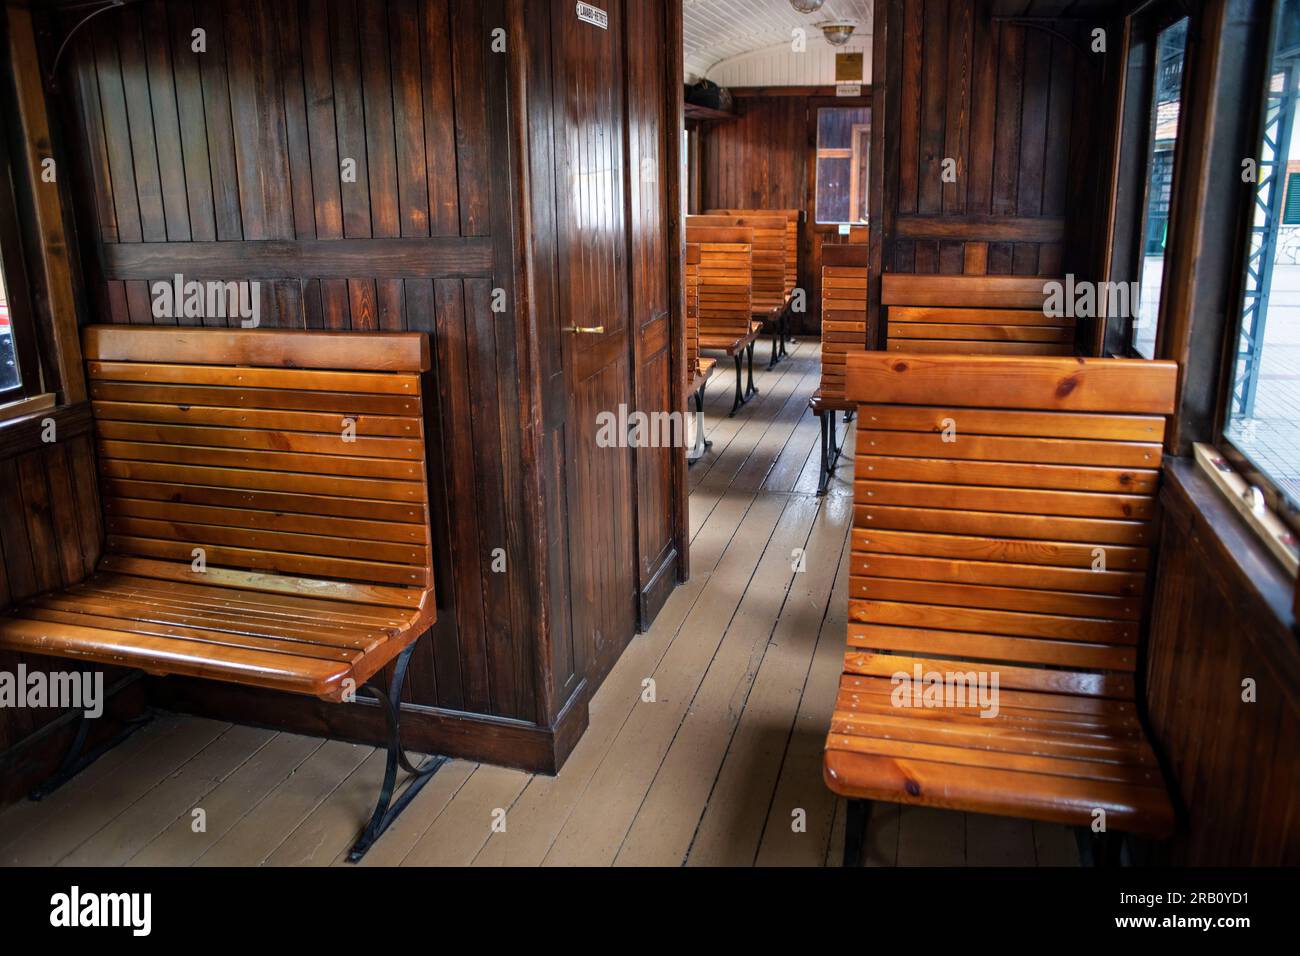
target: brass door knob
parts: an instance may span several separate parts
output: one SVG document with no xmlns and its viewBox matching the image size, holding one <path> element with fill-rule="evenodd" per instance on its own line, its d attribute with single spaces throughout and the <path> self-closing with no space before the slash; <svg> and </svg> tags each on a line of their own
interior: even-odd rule
<svg viewBox="0 0 1300 956">
<path fill-rule="evenodd" d="M 605 331 L 605 327 L 602 325 L 598 326 L 587 327 L 579 326 L 573 326 L 565 327 L 562 331 L 578 334 L 603 334 Z"/>
</svg>

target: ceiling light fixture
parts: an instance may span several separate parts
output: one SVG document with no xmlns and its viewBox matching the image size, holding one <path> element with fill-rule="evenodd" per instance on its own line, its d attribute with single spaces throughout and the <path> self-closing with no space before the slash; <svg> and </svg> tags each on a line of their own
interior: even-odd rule
<svg viewBox="0 0 1300 956">
<path fill-rule="evenodd" d="M 841 20 L 839 21 L 827 21 L 817 24 L 822 31 L 827 42 L 833 46 L 845 46 L 852 36 L 857 22 L 849 20 Z"/>
<path fill-rule="evenodd" d="M 821 9 L 826 0 L 789 0 L 790 4 L 794 10 L 802 14 L 809 14 L 814 13 Z"/>
</svg>

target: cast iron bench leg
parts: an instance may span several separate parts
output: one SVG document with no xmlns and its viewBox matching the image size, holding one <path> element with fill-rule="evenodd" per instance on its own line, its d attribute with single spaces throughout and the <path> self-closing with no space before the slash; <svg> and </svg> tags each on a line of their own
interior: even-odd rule
<svg viewBox="0 0 1300 956">
<path fill-rule="evenodd" d="M 746 399 L 742 392 L 742 351 L 737 352 L 734 357 L 736 369 L 735 388 L 735 397 L 731 411 L 729 413 L 728 417 L 733 417 L 743 404 L 745 403 Z"/>
<path fill-rule="evenodd" d="M 745 400 L 747 401 L 754 395 L 758 393 L 758 388 L 754 385 L 753 376 L 755 343 L 751 342 L 747 348 L 748 362 L 748 379 L 746 389 Z"/>
<path fill-rule="evenodd" d="M 401 693 L 407 669 L 414 647 L 414 642 L 405 648 L 397 658 L 388 693 L 372 682 L 363 686 L 377 698 L 384 711 L 387 728 L 387 760 L 385 774 L 377 804 L 367 827 L 348 854 L 348 861 L 354 863 L 359 861 L 434 775 L 450 759 L 445 756 L 431 756 L 418 767 L 411 764 L 400 744 L 400 709 Z M 394 803 L 393 798 L 396 782 L 396 773 L 399 765 L 414 777 L 402 795 Z"/>
<path fill-rule="evenodd" d="M 86 752 L 85 745 L 92 722 L 82 711 L 75 718 L 77 727 L 75 735 L 57 770 L 29 793 L 29 800 L 39 802 L 67 783 L 105 754 L 120 744 L 154 718 L 152 712 L 125 721 L 124 726 L 113 736 Z M 132 672 L 137 676 L 131 679 L 137 679 L 140 672 Z"/>
<path fill-rule="evenodd" d="M 771 355 L 768 367 L 769 371 L 776 367 L 780 360 L 782 354 L 780 349 L 781 333 L 779 320 L 774 326 L 772 331 L 771 346 Z"/>
</svg>

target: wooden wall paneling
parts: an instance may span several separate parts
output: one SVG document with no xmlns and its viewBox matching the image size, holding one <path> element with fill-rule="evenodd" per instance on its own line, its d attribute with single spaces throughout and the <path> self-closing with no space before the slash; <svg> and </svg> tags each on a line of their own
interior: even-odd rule
<svg viewBox="0 0 1300 956">
<path fill-rule="evenodd" d="M 0 612 L 12 604 L 45 591 L 78 583 L 92 571 L 103 546 L 95 462 L 90 446 L 89 406 L 84 403 L 7 424 L 0 431 L 0 485 L 12 494 L 0 514 Z M 51 731 L 51 725 L 66 714 L 59 708 L 0 708 L 0 804 L 16 798 L 54 768 L 69 742 L 70 734 Z M 20 663 L 31 669 L 67 671 L 79 667 L 75 662 L 32 655 L 0 653 L 0 668 L 12 673 Z M 55 418 L 57 441 L 44 444 L 39 438 L 45 417 Z M 114 668 L 103 668 L 108 687 L 124 673 Z M 105 728 L 115 723 L 111 718 L 103 722 Z"/>
<path fill-rule="evenodd" d="M 872 126 L 883 174 L 881 209 L 872 217 L 880 236 L 885 271 L 917 274 L 1058 275 L 1065 271 L 1087 274 L 1091 264 L 1078 237 L 1089 235 L 1092 205 L 1067 200 L 1084 193 L 1096 179 L 1085 160 L 1095 146 L 1088 89 L 1096 77 L 1069 42 L 1044 30 L 993 19 L 989 0 L 922 0 L 916 3 L 882 2 L 876 20 L 884 96 Z M 956 180 L 945 184 L 941 177 L 943 159 L 955 160 Z M 873 286 L 869 309 L 879 309 L 879 290 Z"/>
<path fill-rule="evenodd" d="M 627 60 L 626 121 L 628 225 L 633 341 L 632 365 L 637 408 L 648 413 L 681 411 L 681 390 L 674 388 L 673 316 L 669 296 L 669 239 L 667 224 L 675 218 L 679 202 L 669 172 L 679 154 L 666 152 L 667 101 L 663 91 L 673 73 L 667 66 L 667 22 L 663 5 L 634 3 L 626 7 L 624 42 Z M 675 500 L 678 494 L 674 463 L 684 455 L 678 447 L 648 447 L 633 450 L 636 464 L 639 628 L 646 631 L 676 582 Z"/>
<path fill-rule="evenodd" d="M 1175 460 L 1162 499 L 1164 518 L 1159 560 L 1155 571 L 1145 692 L 1149 721 L 1182 806 L 1182 824 L 1173 842 L 1144 848 L 1149 861 L 1177 865 L 1295 865 L 1300 858 L 1300 814 L 1296 811 L 1300 750 L 1291 729 L 1300 713 L 1300 655 L 1296 652 L 1291 603 L 1294 584 L 1252 536 L 1193 462 Z M 1243 680 L 1255 681 L 1255 701 L 1243 700 Z"/>
</svg>

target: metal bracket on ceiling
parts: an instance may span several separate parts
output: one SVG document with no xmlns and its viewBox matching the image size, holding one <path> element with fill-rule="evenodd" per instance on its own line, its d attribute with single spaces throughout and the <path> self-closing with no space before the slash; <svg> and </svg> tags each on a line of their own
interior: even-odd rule
<svg viewBox="0 0 1300 956">
<path fill-rule="evenodd" d="M 46 79 L 47 88 L 52 92 L 58 92 L 57 79 L 59 64 L 69 44 L 77 32 L 91 20 L 108 11 L 125 7 L 129 4 L 139 2 L 139 0 L 89 0 L 89 2 L 72 3 L 61 6 L 58 10 L 72 10 L 89 7 L 95 8 L 79 20 L 65 35 L 56 52 Z"/>
</svg>

